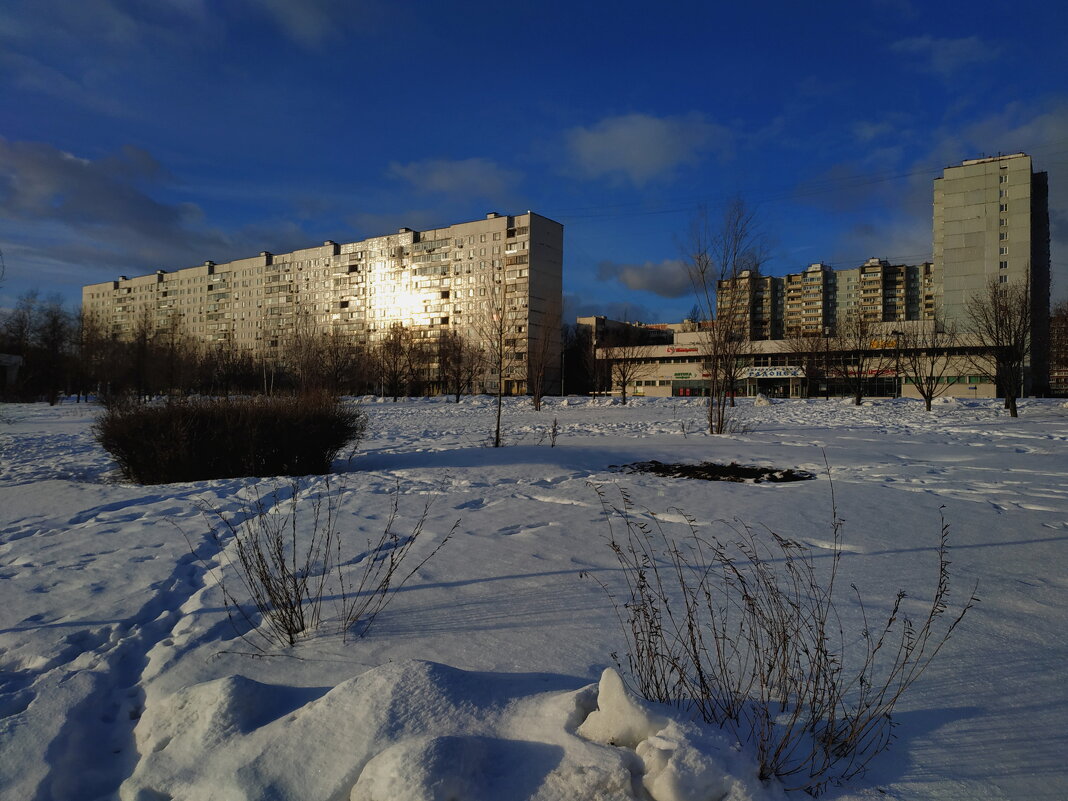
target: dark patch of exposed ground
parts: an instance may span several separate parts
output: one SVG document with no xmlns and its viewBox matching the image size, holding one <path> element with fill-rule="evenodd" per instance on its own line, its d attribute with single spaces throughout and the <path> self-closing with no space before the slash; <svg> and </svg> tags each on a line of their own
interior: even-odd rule
<svg viewBox="0 0 1068 801">
<path fill-rule="evenodd" d="M 648 473 L 668 477 L 753 483 L 770 482 L 787 482 L 814 479 L 815 475 L 807 471 L 742 465 L 735 462 L 725 465 L 709 462 L 693 464 L 683 463 L 665 463 L 655 460 L 621 465 L 611 465 L 610 469 L 628 473 Z"/>
</svg>

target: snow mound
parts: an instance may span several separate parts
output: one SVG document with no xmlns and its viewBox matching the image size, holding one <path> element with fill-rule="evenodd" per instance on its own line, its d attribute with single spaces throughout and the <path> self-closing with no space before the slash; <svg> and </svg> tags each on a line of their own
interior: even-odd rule
<svg viewBox="0 0 1068 801">
<path fill-rule="evenodd" d="M 754 397 L 753 406 L 764 407 L 773 405 L 773 401 L 763 394 L 761 392 Z"/>
<path fill-rule="evenodd" d="M 235 800 L 348 798 L 352 801 L 475 801 L 603 799 L 670 801 L 764 801 L 777 797 L 755 780 L 755 768 L 726 742 L 628 695 L 618 674 L 607 669 L 598 685 L 566 690 L 569 679 L 553 675 L 468 672 L 429 661 L 384 664 L 331 689 L 267 685 L 238 675 L 191 686 L 161 698 L 149 697 L 135 733 L 141 760 L 119 791 L 123 801 L 162 797 Z"/>
<path fill-rule="evenodd" d="M 733 774 L 754 775 L 756 769 L 719 732 L 705 733 L 694 724 L 678 721 L 628 693 L 618 673 L 610 668 L 603 672 L 598 688 L 597 707 L 576 730 L 579 735 L 596 742 L 633 750 L 639 761 L 640 778 L 645 791 L 653 801 L 750 801 L 773 798 L 772 792 L 753 781 L 747 782 Z"/>
</svg>

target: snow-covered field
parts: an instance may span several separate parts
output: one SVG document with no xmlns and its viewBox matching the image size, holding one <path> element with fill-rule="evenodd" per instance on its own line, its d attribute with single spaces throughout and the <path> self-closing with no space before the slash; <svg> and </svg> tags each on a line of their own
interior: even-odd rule
<svg viewBox="0 0 1068 801">
<path fill-rule="evenodd" d="M 98 799 L 458 799 L 777 799 L 782 791 L 757 782 L 750 751 L 671 710 L 637 704 L 604 671 L 624 644 L 614 612 L 589 571 L 610 585 L 619 576 L 592 483 L 620 485 L 671 528 L 687 513 L 702 522 L 741 520 L 793 537 L 824 554 L 831 535 L 830 465 L 838 513 L 845 521 L 841 587 L 856 582 L 869 609 L 885 607 L 903 586 L 916 613 L 934 585 L 940 508 L 951 528 L 954 601 L 962 602 L 976 581 L 981 601 L 898 710 L 897 739 L 862 778 L 827 792 L 834 799 L 1065 799 L 1068 785 L 1068 409 L 1054 401 L 1024 401 L 1015 421 L 993 402 L 943 402 L 928 415 L 918 401 L 875 401 L 858 408 L 836 401 L 788 401 L 738 410 L 753 429 L 727 438 L 703 435 L 699 399 L 636 400 L 626 407 L 588 399 L 551 399 L 539 414 L 517 399 L 506 406 L 507 448 L 484 448 L 492 419 L 489 401 L 475 397 L 456 405 L 438 399 L 388 403 L 365 402 L 370 433 L 352 458 L 337 461 L 332 482 L 353 554 L 381 531 L 396 492 L 403 529 L 433 500 L 425 532 L 411 553 L 418 560 L 460 520 L 454 537 L 396 596 L 366 637 L 343 639 L 327 626 L 295 647 L 256 656 L 227 618 L 219 581 L 236 580 L 199 509 L 239 514 L 244 496 L 286 484 L 262 479 L 141 487 L 122 482 L 90 433 L 95 406 L 0 406 L 0 799 Z M 730 462 L 798 468 L 821 474 L 816 481 L 758 485 L 695 481 L 613 472 L 609 466 L 646 460 Z M 300 479 L 298 495 L 314 496 L 324 478 Z M 560 431 L 554 448 L 548 432 L 555 418 Z"/>
</svg>

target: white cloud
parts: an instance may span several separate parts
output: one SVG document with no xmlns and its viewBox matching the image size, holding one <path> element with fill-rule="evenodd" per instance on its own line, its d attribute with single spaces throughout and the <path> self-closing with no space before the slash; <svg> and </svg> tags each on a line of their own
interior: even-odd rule
<svg viewBox="0 0 1068 801">
<path fill-rule="evenodd" d="M 360 212 L 353 214 L 346 220 L 355 230 L 360 238 L 373 237 L 397 232 L 400 228 L 405 227 L 415 230 L 427 230 L 451 224 L 448 210 L 430 209 L 413 209 L 403 211 L 382 213 Z"/>
<path fill-rule="evenodd" d="M 367 23 L 368 12 L 374 6 L 366 0 L 356 4 L 348 0 L 256 0 L 249 5 L 268 16 L 281 33 L 306 48 L 317 47 L 350 31 L 356 29 L 361 22 Z"/>
<path fill-rule="evenodd" d="M 462 160 L 429 159 L 405 164 L 391 163 L 389 169 L 390 174 L 407 182 L 420 192 L 455 196 L 497 200 L 506 200 L 521 179 L 521 173 L 503 168 L 491 160 L 480 158 L 471 158 Z"/>
<path fill-rule="evenodd" d="M 698 163 L 708 151 L 717 151 L 722 155 L 729 151 L 732 139 L 730 131 L 725 127 L 708 121 L 702 114 L 694 113 L 679 116 L 661 117 L 636 113 L 604 119 L 590 127 L 577 127 L 567 133 L 567 143 L 573 163 L 588 177 L 624 179 L 639 187 L 652 180 L 671 176 L 679 167 Z"/>
<path fill-rule="evenodd" d="M 600 297 L 592 299 L 583 295 L 567 293 L 563 299 L 564 312 L 563 319 L 569 323 L 580 317 L 603 316 L 616 320 L 625 320 L 631 322 L 654 322 L 662 319 L 662 314 L 641 304 L 630 303 L 623 301 L 611 301 Z"/>
<path fill-rule="evenodd" d="M 900 40 L 891 44 L 891 51 L 903 56 L 917 58 L 916 65 L 947 79 L 959 71 L 972 65 L 996 59 L 999 54 L 999 49 L 984 42 L 976 36 L 955 39 L 921 36 Z"/>
<path fill-rule="evenodd" d="M 693 293 L 693 287 L 685 262 L 679 259 L 667 259 L 657 263 L 648 261 L 642 264 L 623 264 L 607 261 L 601 262 L 598 266 L 598 279 L 603 280 L 612 280 L 617 281 L 629 289 L 650 292 L 663 297 L 676 298 Z"/>
</svg>

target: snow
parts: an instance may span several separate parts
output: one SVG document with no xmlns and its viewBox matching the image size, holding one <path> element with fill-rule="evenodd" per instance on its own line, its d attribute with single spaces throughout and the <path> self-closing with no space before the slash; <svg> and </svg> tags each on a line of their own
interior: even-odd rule
<svg viewBox="0 0 1068 801">
<path fill-rule="evenodd" d="M 594 579 L 616 588 L 620 579 L 593 484 L 624 487 L 644 517 L 673 530 L 692 516 L 709 535 L 738 520 L 797 539 L 823 556 L 831 544 L 832 499 L 845 527 L 839 586 L 857 583 L 869 611 L 887 608 L 899 587 L 909 591 L 908 611 L 920 615 L 934 581 L 941 514 L 951 528 L 953 602 L 961 604 L 976 581 L 981 601 L 898 709 L 895 741 L 865 775 L 826 793 L 831 799 L 1061 799 L 1068 796 L 1068 683 L 1063 680 L 1068 654 L 1068 412 L 1062 401 L 1022 400 L 1020 418 L 1010 419 L 997 401 L 952 400 L 927 411 L 912 400 L 738 402 L 745 432 L 717 438 L 703 433 L 701 399 L 549 399 L 540 413 L 522 398 L 507 401 L 505 448 L 485 448 L 492 421 L 491 399 L 365 401 L 370 436 L 330 479 L 350 557 L 380 534 L 396 497 L 402 532 L 433 502 L 411 559 L 419 561 L 460 521 L 456 534 L 395 597 L 365 637 L 342 637 L 328 624 L 290 649 L 254 650 L 227 617 L 222 588 L 236 586 L 227 543 L 213 540 L 205 507 L 231 516 L 288 482 L 274 479 L 221 480 L 148 487 L 123 483 L 90 432 L 98 407 L 82 404 L 4 406 L 0 427 L 0 799 L 33 799 L 599 799 L 775 801 L 789 794 L 758 780 L 752 748 L 676 709 L 639 700 L 625 687 L 612 657 L 626 648 L 612 604 Z M 738 463 L 809 470 L 818 480 L 786 484 L 731 484 L 615 472 L 609 466 L 649 460 Z M 316 498 L 327 479 L 306 476 L 294 487 L 298 502 Z M 848 596 L 842 603 L 847 625 L 858 609 Z"/>
</svg>

